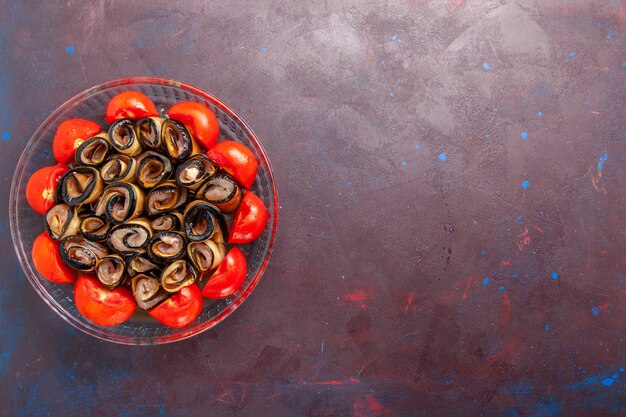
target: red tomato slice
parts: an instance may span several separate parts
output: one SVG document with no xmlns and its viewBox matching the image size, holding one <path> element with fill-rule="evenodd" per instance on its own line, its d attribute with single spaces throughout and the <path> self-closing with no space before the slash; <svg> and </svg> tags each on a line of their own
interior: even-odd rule
<svg viewBox="0 0 626 417">
<path fill-rule="evenodd" d="M 63 284 L 68 283 L 72 283 L 76 280 L 77 274 L 76 270 L 72 269 L 64 263 L 60 255 L 59 250 L 60 243 L 52 239 L 46 231 L 35 239 L 32 250 L 32 257 L 35 268 L 43 277 L 52 282 Z"/>
<path fill-rule="evenodd" d="M 199 287 L 194 283 L 181 289 L 166 300 L 149 311 L 151 316 L 166 326 L 174 328 L 181 328 L 186 326 L 198 317 L 202 309 L 203 300 Z"/>
<path fill-rule="evenodd" d="M 223 141 L 218 143 L 209 150 L 206 155 L 223 169 L 237 180 L 245 189 L 249 189 L 253 183 L 257 174 L 258 168 L 258 164 L 251 151 L 243 145 L 237 142 L 231 141 Z"/>
<path fill-rule="evenodd" d="M 75 161 L 75 152 L 81 143 L 101 132 L 101 126 L 91 121 L 82 119 L 70 119 L 61 123 L 57 129 L 53 141 L 53 153 L 57 161 L 62 164 L 68 164 Z"/>
<path fill-rule="evenodd" d="M 39 169 L 29 178 L 26 188 L 26 197 L 27 201 L 33 210 L 40 214 L 44 214 L 56 204 L 56 188 L 61 176 L 71 169 L 65 165 L 57 164 L 59 165 L 50 166 Z"/>
<path fill-rule="evenodd" d="M 168 114 L 170 118 L 184 124 L 199 142 L 208 149 L 216 144 L 219 136 L 219 123 L 214 113 L 209 108 L 202 104 L 195 102 L 186 101 L 177 103 L 168 110 Z"/>
<path fill-rule="evenodd" d="M 106 108 L 105 116 L 107 123 L 111 124 L 115 121 L 128 118 L 135 121 L 147 117 L 159 116 L 157 110 L 154 104 L 149 97 L 141 93 L 132 91 L 128 91 L 119 94 L 113 97 L 109 102 Z"/>
<path fill-rule="evenodd" d="M 125 288 L 120 287 L 113 289 L 109 289 L 99 282 L 98 279 L 90 275 L 80 275 L 75 285 L 74 292 L 75 303 L 78 310 L 81 314 L 93 322 L 103 326 L 113 326 L 122 323 L 132 316 L 136 308 L 136 303 L 130 291 Z"/>
<path fill-rule="evenodd" d="M 256 239 L 263 233 L 268 217 L 267 210 L 262 200 L 257 195 L 247 191 L 235 213 L 233 223 L 230 229 L 229 239 L 229 243 L 234 244 L 243 244 L 248 243 Z"/>
<path fill-rule="evenodd" d="M 215 299 L 219 299 L 226 298 L 232 295 L 241 288 L 246 277 L 247 273 L 247 265 L 245 257 L 239 248 L 233 247 L 228 253 L 215 272 L 210 278 L 203 289 L 202 295 L 208 298 Z"/>
</svg>

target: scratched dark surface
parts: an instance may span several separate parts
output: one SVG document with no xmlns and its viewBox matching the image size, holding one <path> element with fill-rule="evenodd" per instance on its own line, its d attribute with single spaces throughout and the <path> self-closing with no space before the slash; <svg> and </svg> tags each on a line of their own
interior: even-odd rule
<svg viewBox="0 0 626 417">
<path fill-rule="evenodd" d="M 622 1 L 469 0 L 320 2 L 272 1 L 48 2 L 0 0 L 0 176 L 2 189 L 0 323 L 0 415 L 5 416 L 393 416 L 626 416 L 624 160 L 626 68 L 625 7 Z M 98 341 L 71 328 L 42 302 L 24 278 L 10 244 L 7 205 L 11 176 L 22 148 L 43 118 L 66 99 L 93 84 L 130 75 L 158 75 L 188 82 L 221 97 L 241 113 L 260 137 L 274 166 L 282 208 L 278 239 L 268 272 L 250 299 L 223 324 L 188 341 L 160 347 L 125 347 Z"/>
</svg>

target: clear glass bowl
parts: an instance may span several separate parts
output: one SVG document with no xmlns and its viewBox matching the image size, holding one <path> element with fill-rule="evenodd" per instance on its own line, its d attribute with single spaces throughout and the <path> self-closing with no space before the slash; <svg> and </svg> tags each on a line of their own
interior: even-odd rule
<svg viewBox="0 0 626 417">
<path fill-rule="evenodd" d="M 54 111 L 36 131 L 26 146 L 17 165 L 12 182 L 10 201 L 10 216 L 12 240 L 21 265 L 27 278 L 41 298 L 64 320 L 81 331 L 100 339 L 121 344 L 136 345 L 148 345 L 168 343 L 185 339 L 198 334 L 216 325 L 236 310 L 249 296 L 261 278 L 267 265 L 276 235 L 279 207 L 271 166 L 266 154 L 256 136 L 243 120 L 230 108 L 217 98 L 199 89 L 177 81 L 153 77 L 133 77 L 111 81 L 91 88 L 73 97 Z M 75 307 L 73 299 L 73 285 L 55 284 L 44 279 L 35 269 L 31 257 L 31 252 L 34 239 L 44 231 L 43 217 L 31 209 L 26 201 L 25 190 L 28 179 L 37 169 L 56 163 L 52 153 L 52 141 L 56 130 L 60 123 L 71 118 L 82 118 L 98 122 L 105 127 L 105 108 L 109 100 L 118 93 L 131 90 L 140 92 L 150 97 L 162 115 L 174 103 L 182 101 L 195 101 L 207 105 L 216 115 L 220 123 L 220 140 L 229 139 L 243 143 L 254 153 L 259 162 L 258 175 L 252 189 L 266 204 L 270 216 L 263 236 L 249 244 L 240 247 L 246 256 L 248 264 L 248 274 L 242 289 L 229 298 L 222 300 L 204 300 L 203 310 L 198 318 L 184 329 L 173 329 L 162 325 L 140 309 L 125 323 L 112 327 L 100 326 L 83 317 Z"/>
</svg>

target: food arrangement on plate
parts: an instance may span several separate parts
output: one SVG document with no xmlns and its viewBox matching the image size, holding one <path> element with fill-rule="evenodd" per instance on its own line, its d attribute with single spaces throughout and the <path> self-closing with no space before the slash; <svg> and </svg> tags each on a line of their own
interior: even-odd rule
<svg viewBox="0 0 626 417">
<path fill-rule="evenodd" d="M 148 96 L 136 91 L 125 91 L 114 96 L 106 106 L 107 130 L 94 121 L 74 118 L 60 124 L 54 137 L 52 151 L 58 164 L 39 169 L 28 180 L 25 196 L 32 209 L 44 216 L 45 231 L 35 239 L 32 249 L 32 261 L 39 274 L 50 281 L 60 284 L 74 284 L 74 302 L 79 312 L 94 323 L 104 326 L 114 326 L 128 320 L 138 307 L 167 327 L 183 328 L 197 318 L 202 309 L 204 298 L 219 299 L 230 297 L 240 289 L 247 275 L 246 258 L 238 246 L 252 242 L 265 231 L 268 214 L 265 203 L 250 190 L 256 178 L 258 166 L 253 153 L 241 143 L 230 140 L 220 140 L 219 122 L 211 110 L 202 103 L 184 101 L 173 104 L 162 117 Z"/>
</svg>

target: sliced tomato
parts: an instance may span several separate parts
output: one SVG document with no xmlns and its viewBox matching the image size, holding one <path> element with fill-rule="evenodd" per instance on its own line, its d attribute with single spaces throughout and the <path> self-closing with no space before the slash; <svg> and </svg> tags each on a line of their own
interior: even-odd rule
<svg viewBox="0 0 626 417">
<path fill-rule="evenodd" d="M 93 322 L 103 326 L 113 326 L 124 322 L 130 318 L 136 309 L 136 303 L 130 291 L 122 287 L 111 289 L 106 288 L 98 279 L 90 275 L 80 275 L 75 285 L 74 292 L 75 303 L 78 310 L 81 314 Z"/>
<path fill-rule="evenodd" d="M 262 200 L 257 196 L 251 192 L 246 192 L 240 204 L 235 213 L 233 223 L 230 229 L 229 239 L 229 243 L 234 244 L 243 244 L 248 243 L 258 238 L 264 231 L 268 216 L 267 210 Z"/>
<path fill-rule="evenodd" d="M 53 153 L 57 161 L 62 164 L 69 164 L 75 161 L 75 151 L 83 142 L 101 132 L 102 128 L 96 123 L 89 120 L 79 119 L 70 119 L 61 123 L 57 129 L 53 141 Z"/>
<path fill-rule="evenodd" d="M 26 197 L 27 201 L 33 210 L 40 214 L 44 214 L 56 204 L 56 188 L 61 176 L 71 169 L 65 165 L 59 164 L 42 168 L 33 173 L 29 179 L 26 188 Z"/>
<path fill-rule="evenodd" d="M 196 102 L 184 101 L 174 105 L 167 111 L 170 118 L 179 122 L 185 125 L 199 142 L 208 149 L 216 144 L 219 136 L 219 123 L 214 113 L 205 105 Z"/>
<path fill-rule="evenodd" d="M 34 240 L 32 251 L 32 257 L 35 268 L 43 277 L 52 282 L 63 284 L 68 283 L 73 283 L 76 279 L 77 275 L 77 271 L 66 265 L 61 258 L 59 250 L 60 242 L 53 240 L 46 231 Z"/>
<path fill-rule="evenodd" d="M 202 294 L 198 287 L 195 283 L 181 289 L 166 300 L 149 311 L 151 316 L 166 326 L 174 328 L 181 328 L 186 326 L 197 318 L 201 312 L 203 303 Z"/>
<path fill-rule="evenodd" d="M 206 155 L 223 169 L 237 180 L 245 189 L 249 189 L 252 185 L 256 177 L 258 169 L 258 164 L 251 151 L 240 143 L 233 141 L 223 141 L 218 143 L 209 150 Z"/>
<path fill-rule="evenodd" d="M 158 116 L 156 107 L 149 97 L 141 93 L 133 91 L 127 91 L 114 96 L 107 105 L 105 116 L 106 122 L 110 124 L 118 120 L 125 119 L 130 119 L 136 121 L 143 118 Z"/>
<path fill-rule="evenodd" d="M 232 295 L 241 288 L 246 277 L 247 273 L 247 265 L 245 257 L 239 248 L 233 247 L 222 261 L 217 269 L 205 285 L 202 293 L 205 297 L 213 299 L 219 299 L 226 298 Z"/>
</svg>

